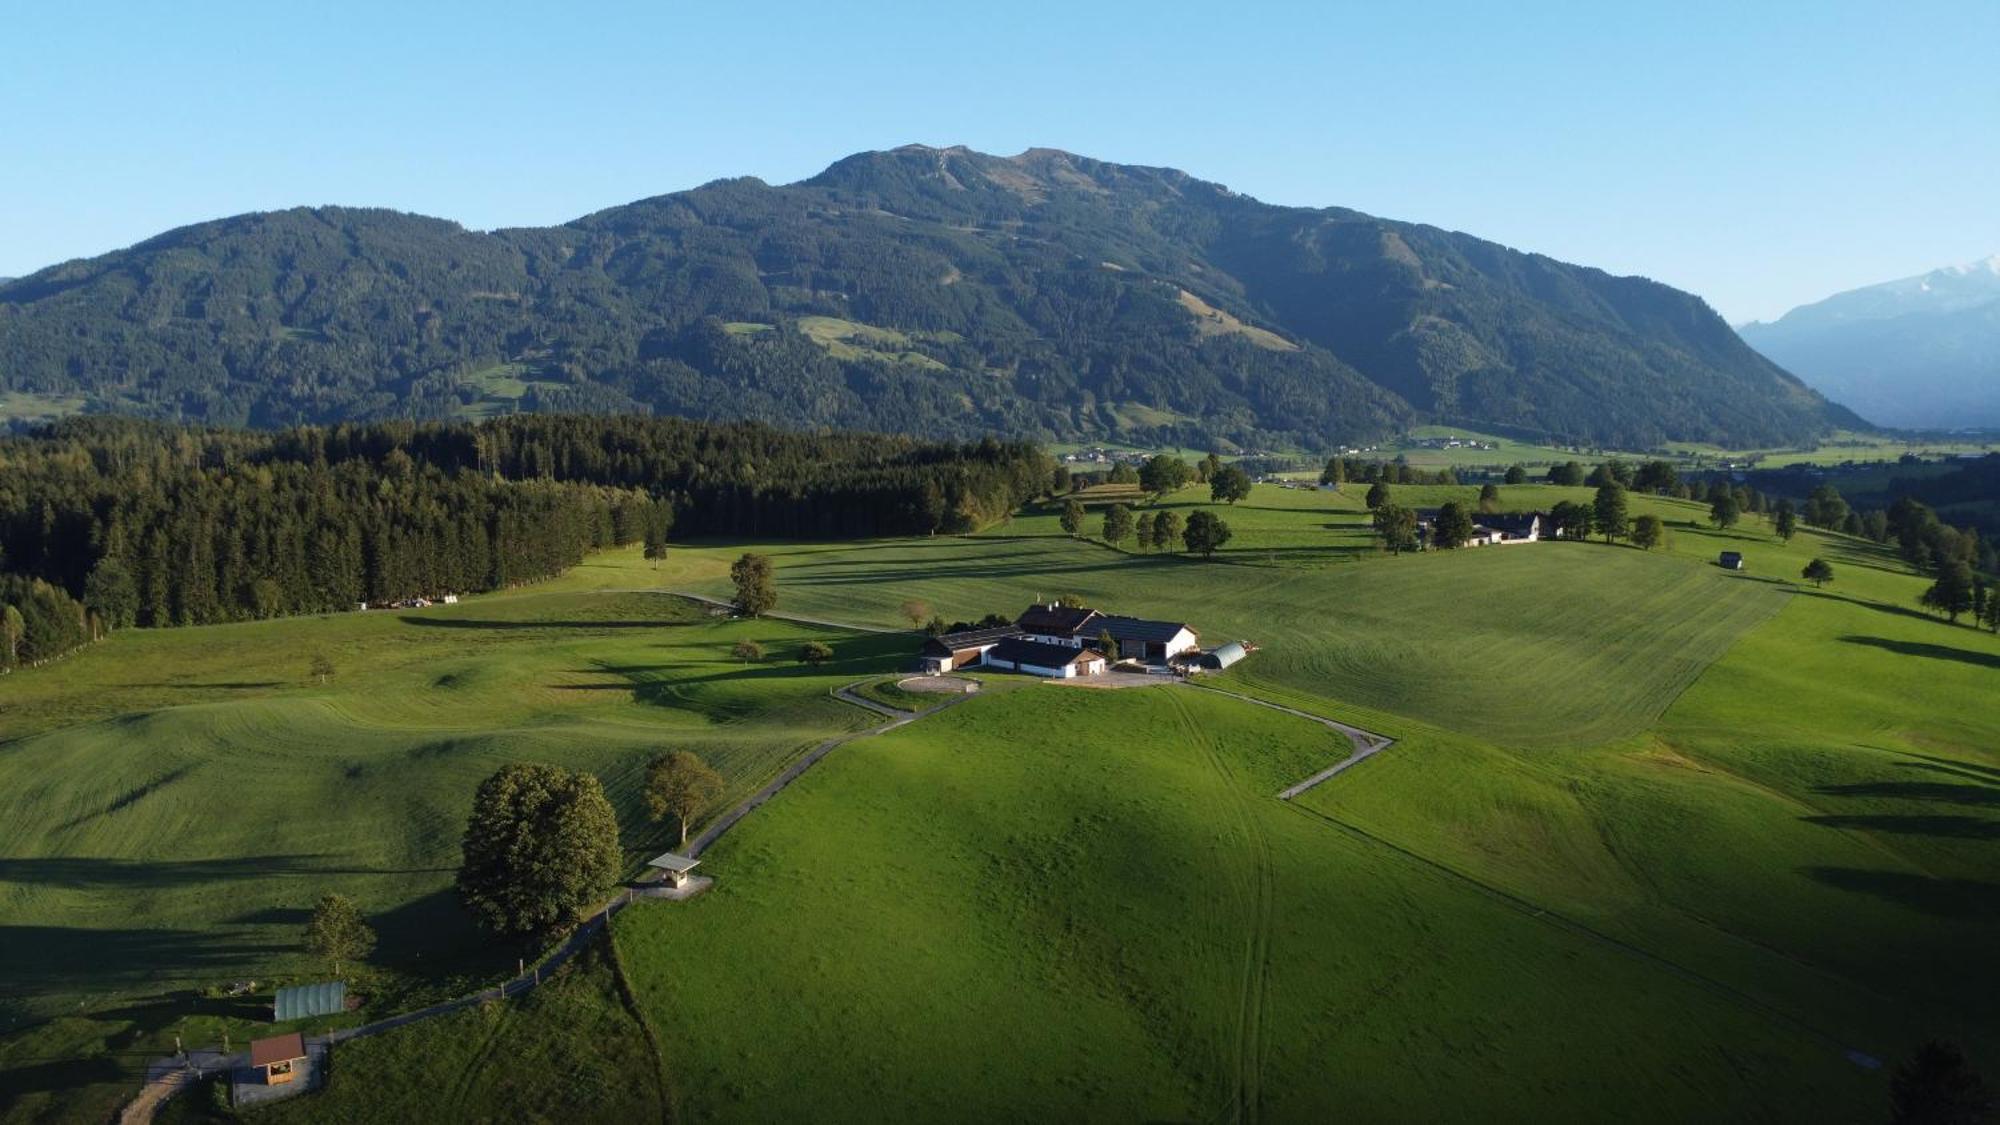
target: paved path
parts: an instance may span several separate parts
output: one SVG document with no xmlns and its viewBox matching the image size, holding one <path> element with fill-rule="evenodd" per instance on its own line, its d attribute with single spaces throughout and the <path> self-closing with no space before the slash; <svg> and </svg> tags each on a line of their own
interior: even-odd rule
<svg viewBox="0 0 2000 1125">
<path fill-rule="evenodd" d="M 1394 739 L 1325 717 L 1227 690 L 1189 682 L 1186 686 L 1199 690 L 1211 692 L 1320 723 L 1346 737 L 1354 749 L 1349 757 L 1289 787 L 1278 794 L 1280 799 L 1288 801 L 1393 745 Z"/>
<path fill-rule="evenodd" d="M 769 783 L 709 826 L 682 851 L 694 859 L 744 817 L 780 792 L 837 747 L 858 738 L 882 734 L 977 696 L 976 694 L 960 695 L 918 712 L 903 712 L 865 698 L 852 690 L 861 680 L 835 690 L 834 696 L 884 717 L 890 720 L 875 727 L 834 737 L 821 743 L 788 767 Z"/>
<path fill-rule="evenodd" d="M 628 887 L 581 924 L 529 973 L 488 989 L 356 1027 L 337 1030 L 310 1042 L 332 1044 L 367 1037 L 487 1002 L 522 995 L 574 957 L 604 928 L 615 913 L 641 898 L 671 898 L 664 887 Z M 698 835 L 682 853 L 694 858 L 739 821 L 781 791 L 838 746 L 862 737 L 881 734 L 974 698 L 977 694 L 956 696 L 919 712 L 901 712 L 852 692 L 858 681 L 835 690 L 833 696 L 890 719 L 882 725 L 834 737 L 819 744 L 774 779 Z M 247 1065 L 247 1053 L 224 1054 L 216 1050 L 197 1050 L 187 1058 L 169 1057 L 152 1060 L 140 1093 L 120 1110 L 119 1125 L 150 1125 L 162 1104 L 202 1077 Z"/>
</svg>

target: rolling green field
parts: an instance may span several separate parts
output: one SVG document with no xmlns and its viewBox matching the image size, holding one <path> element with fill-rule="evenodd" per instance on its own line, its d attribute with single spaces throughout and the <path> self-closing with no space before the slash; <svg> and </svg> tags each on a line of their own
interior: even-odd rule
<svg viewBox="0 0 2000 1125">
<path fill-rule="evenodd" d="M 416 1060 L 438 1056 L 443 1120 L 543 1114 L 623 1071 L 630 1081 L 597 1103 L 622 1115 L 715 1118 L 992 1117 L 1875 1120 L 1887 1074 L 1854 1064 L 1847 1051 L 1893 1061 L 1936 1034 L 1995 1059 L 1993 940 L 2000 930 L 2000 639 L 1916 613 L 1921 580 L 1872 543 L 1810 531 L 1783 545 L 1757 519 L 1718 533 L 1697 503 L 1633 497 L 1671 525 L 1664 549 L 1555 542 L 1390 558 L 1374 549 L 1359 494 L 1258 487 L 1243 504 L 1216 507 L 1237 535 L 1213 562 L 1124 551 L 1061 534 L 1052 511 L 1029 512 L 977 536 L 839 543 L 677 544 L 661 564 L 610 551 L 543 585 L 436 609 L 120 634 L 68 660 L 0 681 L 0 932 L 12 953 L 0 1044 L 0 1112 L 10 1120 L 100 1119 L 134 1087 L 134 1068 L 181 1032 L 200 1042 L 227 1020 L 191 992 L 244 976 L 291 980 L 315 970 L 295 949 L 305 907 L 325 889 L 357 896 L 383 934 L 368 980 L 374 1010 L 394 1010 L 506 971 L 515 953 L 480 941 L 449 892 L 463 811 L 480 776 L 516 757 L 580 764 L 605 778 L 635 864 L 667 837 L 636 810 L 637 771 L 659 747 L 697 748 L 744 794 L 816 741 L 878 721 L 827 692 L 901 667 L 915 641 L 770 621 L 734 623 L 647 590 L 726 593 L 728 563 L 749 546 L 774 557 L 782 611 L 897 628 L 909 598 L 961 619 L 1074 593 L 1106 610 L 1189 621 L 1209 644 L 1249 638 L 1261 651 L 1210 683 L 1389 733 L 1397 745 L 1289 804 L 1273 794 L 1347 753 L 1323 726 L 1175 686 L 1107 693 L 1001 678 L 975 700 L 837 751 L 707 853 L 716 888 L 688 904 L 646 903 L 619 918 L 615 938 L 637 1011 L 609 991 L 616 965 L 596 961 L 544 1000 L 416 1026 L 340 1049 L 335 1088 L 286 1116 L 389 1121 L 430 1095 Z M 1503 487 L 1507 507 L 1541 508 L 1589 489 Z M 835 663 L 808 670 L 788 658 L 807 637 L 835 643 Z M 1396 502 L 1428 507 L 1476 489 L 1396 486 Z M 1823 592 L 1793 579 L 1817 555 L 1838 572 Z M 773 655 L 748 667 L 728 655 L 747 636 Z M 561 1054 L 590 1037 L 613 1039 L 594 1060 Z M 1193 488 L 1164 502 L 1183 515 L 1206 506 Z M 1712 566 L 1719 549 L 1744 551 L 1746 573 Z M 314 652 L 338 668 L 327 685 L 306 676 Z"/>
<path fill-rule="evenodd" d="M 299 933 L 313 900 L 330 890 L 354 896 L 381 935 L 366 992 L 382 1012 L 511 971 L 518 950 L 491 945 L 472 925 L 451 888 L 463 822 L 476 783 L 505 761 L 553 761 L 597 772 L 621 815 L 627 857 L 635 864 L 673 841 L 669 828 L 646 822 L 635 794 L 646 761 L 662 748 L 694 748 L 727 778 L 726 808 L 815 742 L 872 720 L 827 692 L 885 664 L 902 643 L 775 622 L 732 623 L 658 594 L 569 594 L 539 589 L 442 607 L 180 630 L 128 631 L 58 664 L 5 678 L 0 733 L 0 793 L 7 794 L 0 843 L 0 929 L 8 952 L 0 1028 L 23 1031 L 0 1040 L 0 1091 L 46 1108 L 55 1091 L 36 1087 L 82 1073 L 119 1084 L 178 1031 L 219 1036 L 195 991 L 244 978 L 286 983 L 325 972 L 299 952 Z M 814 670 L 790 659 L 806 638 L 831 641 L 837 658 Z M 761 666 L 737 664 L 729 649 L 747 636 L 772 654 Z M 327 654 L 337 673 L 325 686 L 307 676 L 311 654 Z M 44 1070 L 53 1043 L 84 1070 Z"/>
</svg>

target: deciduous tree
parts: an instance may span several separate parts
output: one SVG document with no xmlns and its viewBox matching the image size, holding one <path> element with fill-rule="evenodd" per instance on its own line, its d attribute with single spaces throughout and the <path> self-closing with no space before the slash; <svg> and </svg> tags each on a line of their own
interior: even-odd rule
<svg viewBox="0 0 2000 1125">
<path fill-rule="evenodd" d="M 1103 521 L 1103 537 L 1106 542 L 1115 545 L 1121 543 L 1131 535 L 1134 524 L 1132 509 L 1123 504 L 1113 504 L 1106 510 Z"/>
<path fill-rule="evenodd" d="M 543 933 L 571 928 L 605 902 L 617 882 L 621 864 L 617 818 L 596 776 L 552 765 L 516 763 L 502 767 L 478 787 L 462 844 L 464 858 L 456 881 L 463 901 L 481 923 L 502 935 Z"/>
<path fill-rule="evenodd" d="M 1183 537 L 1187 550 L 1209 557 L 1218 549 L 1228 542 L 1232 534 L 1228 524 L 1213 513 L 1205 510 L 1198 510 L 1189 515 Z"/>
<path fill-rule="evenodd" d="M 1806 580 L 1811 581 L 1817 588 L 1834 579 L 1834 571 L 1831 565 L 1823 559 L 1815 558 L 1806 564 L 1802 571 L 1802 577 Z"/>
<path fill-rule="evenodd" d="M 1779 499 L 1772 511 L 1774 532 L 1783 541 L 1788 543 L 1796 535 L 1798 519 L 1797 511 L 1790 499 Z"/>
<path fill-rule="evenodd" d="M 1507 469 L 1504 478 L 1504 483 L 1511 485 L 1517 485 L 1525 483 L 1527 476 L 1525 468 L 1519 464 L 1514 464 Z"/>
<path fill-rule="evenodd" d="M 1181 517 L 1174 511 L 1163 511 L 1156 514 L 1154 522 L 1153 544 L 1156 549 L 1172 550 L 1181 539 L 1182 527 Z"/>
<path fill-rule="evenodd" d="M 334 975 L 339 975 L 342 963 L 361 960 L 375 947 L 376 933 L 367 924 L 354 902 L 346 896 L 338 893 L 328 893 L 321 897 L 313 910 L 304 934 L 304 944 L 308 953 L 327 961 Z"/>
<path fill-rule="evenodd" d="M 1962 560 L 1952 559 L 1944 562 L 1939 568 L 1937 580 L 1921 597 L 1921 603 L 1944 614 L 1953 623 L 1971 608 L 1974 577 L 1969 565 Z"/>
<path fill-rule="evenodd" d="M 1443 505 L 1438 511 L 1431 530 L 1431 546 L 1440 549 L 1455 549 L 1464 545 L 1473 533 L 1473 522 L 1463 506 L 1454 501 Z"/>
<path fill-rule="evenodd" d="M 1375 510 L 1372 520 L 1376 532 L 1383 537 L 1385 546 L 1393 555 L 1416 549 L 1417 520 L 1415 512 L 1399 505 L 1386 504 Z"/>
<path fill-rule="evenodd" d="M 823 642 L 817 641 L 809 641 L 802 644 L 799 654 L 800 661 L 817 667 L 833 657 L 833 651 L 830 646 Z"/>
<path fill-rule="evenodd" d="M 1377 510 L 1389 503 L 1390 496 L 1389 487 L 1379 480 L 1370 486 L 1365 495 L 1365 503 L 1367 508 L 1372 511 Z"/>
<path fill-rule="evenodd" d="M 735 591 L 734 607 L 741 616 L 760 617 L 774 608 L 778 600 L 772 563 L 767 556 L 756 553 L 745 553 L 731 565 L 730 575 Z"/>
<path fill-rule="evenodd" d="M 1218 467 L 1209 479 L 1212 501 L 1233 504 L 1251 495 L 1253 483 L 1249 475 L 1241 467 L 1231 464 Z"/>
<path fill-rule="evenodd" d="M 1071 498 L 1064 501 L 1059 518 L 1059 525 L 1065 533 L 1073 537 L 1079 534 L 1085 515 L 1085 509 L 1078 500 Z"/>
<path fill-rule="evenodd" d="M 1482 485 L 1478 499 L 1478 510 L 1482 513 L 1490 514 L 1498 511 L 1500 499 L 1498 488 L 1490 482 Z"/>
<path fill-rule="evenodd" d="M 919 598 L 912 598 L 904 601 L 900 607 L 901 616 L 910 623 L 912 629 L 920 629 L 924 623 L 934 615 L 929 603 Z"/>
<path fill-rule="evenodd" d="M 1738 500 L 1733 493 L 1725 491 L 1711 501 L 1709 519 L 1719 529 L 1726 529 L 1733 526 L 1740 520 L 1741 508 Z"/>
<path fill-rule="evenodd" d="M 1656 515 L 1648 513 L 1639 516 L 1632 522 L 1631 541 L 1642 549 L 1649 550 L 1665 542 L 1665 527 L 1663 521 Z"/>
<path fill-rule="evenodd" d="M 760 662 L 765 655 L 763 647 L 755 640 L 746 638 L 738 641 L 734 644 L 731 651 L 734 658 L 743 663 L 753 663 Z"/>
<path fill-rule="evenodd" d="M 643 796 L 652 820 L 659 821 L 670 815 L 676 819 L 679 829 L 680 846 L 685 846 L 690 822 L 718 797 L 723 789 L 723 778 L 694 753 L 682 750 L 656 756 L 648 765 Z"/>
</svg>

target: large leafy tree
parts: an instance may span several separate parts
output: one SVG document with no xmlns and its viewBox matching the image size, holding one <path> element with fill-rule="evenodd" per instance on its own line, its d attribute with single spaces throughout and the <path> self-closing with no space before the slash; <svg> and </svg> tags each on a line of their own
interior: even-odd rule
<svg viewBox="0 0 2000 1125">
<path fill-rule="evenodd" d="M 1383 538 L 1385 547 L 1394 555 L 1416 548 L 1417 519 L 1415 511 L 1399 505 L 1385 504 L 1375 510 L 1372 520 L 1375 530 Z"/>
<path fill-rule="evenodd" d="M 1148 459 L 1139 470 L 1139 483 L 1142 489 L 1156 498 L 1162 497 L 1183 487 L 1193 478 L 1194 470 L 1183 460 L 1168 454 L 1158 454 Z"/>
<path fill-rule="evenodd" d="M 644 799 L 654 820 L 660 820 L 671 814 L 678 822 L 681 846 L 685 846 L 690 822 L 722 794 L 723 778 L 698 756 L 689 751 L 674 751 L 656 757 L 649 763 L 644 790 Z"/>
<path fill-rule="evenodd" d="M 1665 542 L 1665 529 L 1663 521 L 1656 515 L 1649 513 L 1638 516 L 1633 522 L 1630 536 L 1633 544 L 1645 550 L 1650 550 Z"/>
<path fill-rule="evenodd" d="M 1432 525 L 1432 545 L 1440 549 L 1453 549 L 1463 546 L 1473 534 L 1473 521 L 1462 505 L 1455 501 L 1444 504 L 1439 510 Z"/>
<path fill-rule="evenodd" d="M 1234 464 L 1217 467 L 1210 476 L 1211 498 L 1214 502 L 1233 504 L 1240 500 L 1248 498 L 1252 491 L 1253 483 L 1248 473 Z"/>
<path fill-rule="evenodd" d="M 1186 548 L 1205 557 L 1209 557 L 1230 540 L 1232 533 L 1227 523 L 1213 513 L 1205 510 L 1198 510 L 1188 517 L 1183 537 Z"/>
<path fill-rule="evenodd" d="M 345 895 L 328 892 L 316 904 L 304 933 L 305 947 L 309 953 L 328 962 L 334 974 L 339 974 L 343 963 L 357 961 L 366 956 L 376 945 L 376 933 L 368 925 L 355 903 Z"/>
<path fill-rule="evenodd" d="M 747 551 L 732 564 L 730 574 L 735 593 L 734 606 L 739 614 L 752 617 L 760 616 L 774 608 L 778 599 L 772 563 L 766 555 Z"/>
<path fill-rule="evenodd" d="M 462 843 L 463 859 L 456 883 L 464 903 L 484 926 L 503 935 L 521 935 L 554 932 L 572 928 L 605 902 L 617 884 L 621 863 L 617 818 L 596 776 L 546 764 L 510 764 L 493 773 L 477 790 Z"/>
<path fill-rule="evenodd" d="M 1921 603 L 1945 615 L 1955 624 L 1959 616 L 1972 609 L 1975 577 L 1969 565 L 1962 560 L 1952 559 L 1940 566 L 1937 579 L 1921 596 Z"/>
<path fill-rule="evenodd" d="M 1815 587 L 1823 587 L 1825 583 L 1833 580 L 1834 576 L 1833 566 L 1824 559 L 1816 557 L 1808 562 L 1802 570 L 1802 577 L 1813 583 Z"/>
<path fill-rule="evenodd" d="M 1071 498 L 1064 501 L 1059 518 L 1059 525 L 1065 533 L 1073 537 L 1079 534 L 1085 517 L 1085 509 L 1078 500 Z"/>
<path fill-rule="evenodd" d="M 1132 535 L 1134 523 L 1132 510 L 1125 504 L 1113 504 L 1106 510 L 1103 521 L 1103 537 L 1106 542 L 1115 545 L 1120 543 Z"/>
</svg>

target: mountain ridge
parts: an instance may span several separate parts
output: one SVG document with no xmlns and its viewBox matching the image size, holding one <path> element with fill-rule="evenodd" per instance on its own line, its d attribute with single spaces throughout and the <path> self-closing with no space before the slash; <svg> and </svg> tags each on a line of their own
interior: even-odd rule
<svg viewBox="0 0 2000 1125">
<path fill-rule="evenodd" d="M 1766 356 L 1801 375 L 1825 394 L 1836 396 L 1884 424 L 1915 428 L 2000 427 L 2000 254 L 1895 280 L 1844 291 L 1791 310 L 1774 321 L 1745 324 L 1738 333 Z"/>
<path fill-rule="evenodd" d="M 214 219 L 0 285 L 0 390 L 85 397 L 92 408 L 250 424 L 473 415 L 516 409 L 639 410 L 964 437 L 993 431 L 1042 438 L 1317 446 L 1378 436 L 1421 419 L 1489 423 L 1599 444 L 1650 445 L 1671 438 L 1762 445 L 1862 423 L 1748 348 L 1701 299 L 1643 278 L 1623 278 L 1453 232 L 1339 209 L 1272 206 L 1176 169 L 1112 163 L 1044 147 L 1002 158 L 958 146 L 909 146 L 854 154 L 793 185 L 737 176 L 600 210 L 556 226 L 472 231 L 452 221 L 375 208 L 300 208 Z"/>
</svg>

